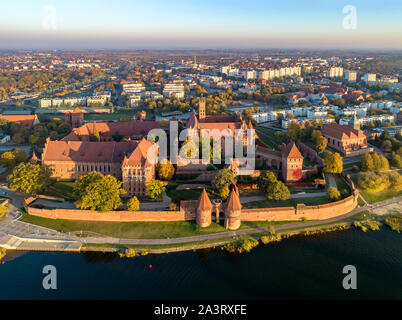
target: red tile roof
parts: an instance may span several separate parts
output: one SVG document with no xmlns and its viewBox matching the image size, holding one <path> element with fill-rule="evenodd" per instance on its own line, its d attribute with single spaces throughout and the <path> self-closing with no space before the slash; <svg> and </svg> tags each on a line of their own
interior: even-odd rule
<svg viewBox="0 0 402 320">
<path fill-rule="evenodd" d="M 325 135 L 341 140 L 358 138 L 362 138 L 366 137 L 364 133 L 360 130 L 357 130 L 351 127 L 334 123 L 330 123 L 332 124 L 326 124 L 323 126 L 322 133 Z"/>
<path fill-rule="evenodd" d="M 242 208 L 239 197 L 236 191 L 233 189 L 231 192 L 226 204 L 226 209 L 230 211 L 238 211 Z"/>
<path fill-rule="evenodd" d="M 199 211 L 207 211 L 212 209 L 213 207 L 211 202 L 205 189 L 204 189 L 199 199 L 197 209 Z"/>
<path fill-rule="evenodd" d="M 121 163 L 126 156 L 130 156 L 135 153 L 138 161 L 145 164 L 145 160 L 140 157 L 143 155 L 144 144 L 140 145 L 141 152 L 137 152 L 138 147 L 142 142 L 138 141 L 116 142 L 100 142 L 78 141 L 48 141 L 44 149 L 42 157 L 42 161 L 90 162 Z M 151 142 L 146 141 L 148 144 L 154 144 Z"/>
<path fill-rule="evenodd" d="M 38 120 L 36 115 L 0 115 L 0 119 L 4 119 L 11 122 L 16 122 L 21 124 L 22 126 L 27 127 L 32 127 L 34 124 L 35 120 L 39 121 Z"/>
<path fill-rule="evenodd" d="M 136 137 L 143 136 L 147 135 L 149 131 L 153 129 L 160 128 L 160 122 L 156 121 L 138 121 L 131 119 L 127 121 L 111 122 L 91 123 L 87 123 L 81 127 L 73 129 L 72 133 L 67 136 L 62 140 L 69 140 L 74 141 L 79 140 L 84 141 L 88 141 L 90 137 L 94 134 L 95 126 L 100 136 L 104 136 L 111 137 L 118 135 L 124 137 Z"/>
<path fill-rule="evenodd" d="M 285 146 L 282 150 L 282 155 L 286 158 L 302 158 L 303 160 L 303 157 L 294 142 L 290 142 L 289 144 Z"/>
</svg>

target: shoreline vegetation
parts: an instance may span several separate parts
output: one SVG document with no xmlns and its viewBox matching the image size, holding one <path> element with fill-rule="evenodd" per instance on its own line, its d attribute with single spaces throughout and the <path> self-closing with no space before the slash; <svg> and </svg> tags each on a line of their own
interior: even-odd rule
<svg viewBox="0 0 402 320">
<path fill-rule="evenodd" d="M 345 230 L 353 228 L 360 229 L 364 232 L 380 230 L 384 224 L 395 232 L 402 233 L 402 217 L 399 213 L 380 216 L 373 214 L 368 211 L 364 211 L 356 215 L 337 222 L 313 226 L 276 230 L 275 225 L 286 225 L 283 223 L 276 223 L 276 224 L 265 222 L 266 231 L 264 232 L 233 237 L 230 236 L 217 239 L 213 239 L 201 241 L 176 244 L 158 245 L 149 245 L 101 244 L 96 244 L 86 243 L 81 247 L 80 252 L 87 252 L 116 253 L 122 258 L 131 258 L 143 256 L 150 254 L 162 254 L 187 251 L 192 251 L 204 249 L 211 249 L 224 250 L 230 253 L 237 254 L 249 252 L 259 245 L 266 245 L 276 243 L 297 236 L 309 236 Z M 6 250 L 0 247 L 0 260 L 4 258 L 6 254 Z"/>
<path fill-rule="evenodd" d="M 351 229 L 353 228 L 362 230 L 363 232 L 380 230 L 383 225 L 380 221 L 384 220 L 386 225 L 399 234 L 402 230 L 402 216 L 388 215 L 384 217 L 377 216 L 368 212 L 363 212 L 353 217 L 334 223 L 326 224 L 315 226 L 281 230 L 277 232 L 273 226 L 269 227 L 266 232 L 250 235 L 244 235 L 236 237 L 224 238 L 199 242 L 187 243 L 173 245 L 155 245 L 151 246 L 129 245 L 88 244 L 83 247 L 83 251 L 117 252 L 121 258 L 130 258 L 152 254 L 159 254 L 204 249 L 218 249 L 237 254 L 249 252 L 259 245 L 266 245 L 274 243 L 297 236 L 309 236 Z"/>
</svg>

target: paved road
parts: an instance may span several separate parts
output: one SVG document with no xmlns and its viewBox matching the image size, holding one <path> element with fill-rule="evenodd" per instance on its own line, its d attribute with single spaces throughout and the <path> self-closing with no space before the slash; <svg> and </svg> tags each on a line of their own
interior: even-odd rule
<svg viewBox="0 0 402 320">
<path fill-rule="evenodd" d="M 26 195 L 8 190 L 6 187 L 0 187 L 0 192 L 6 192 L 9 197 L 13 198 L 13 203 L 9 203 L 9 212 L 0 222 L 0 246 L 7 248 L 23 250 L 46 250 L 61 251 L 65 250 L 74 251 L 78 251 L 83 243 L 104 244 L 102 243 L 115 244 L 152 245 L 177 244 L 202 241 L 247 235 L 266 232 L 267 228 L 256 228 L 229 232 L 189 237 L 170 239 L 121 239 L 109 237 L 94 237 L 80 238 L 56 231 L 22 222 L 17 220 L 19 216 L 17 208 L 22 207 L 22 201 Z M 339 221 L 364 211 L 369 210 L 402 201 L 402 197 L 399 197 L 356 209 L 350 213 L 337 217 L 325 220 L 316 221 L 298 222 L 284 225 L 280 225 L 275 227 L 277 231 L 302 227 L 307 227 L 320 225 Z M 313 197 L 317 194 L 311 194 Z"/>
<path fill-rule="evenodd" d="M 292 194 L 290 195 L 290 199 L 298 199 L 309 198 L 322 197 L 327 195 L 327 193 L 325 192 L 304 193 L 301 192 L 302 193 Z M 240 200 L 242 204 L 243 204 L 256 201 L 263 201 L 268 199 L 264 196 L 249 196 L 247 197 L 240 197 Z"/>
<path fill-rule="evenodd" d="M 170 239 L 120 239 L 108 237 L 101 238 L 91 237 L 85 239 L 87 243 L 102 244 L 100 243 L 121 244 L 144 245 L 154 245 L 177 244 L 202 241 L 239 236 L 242 235 L 247 235 L 266 232 L 267 228 L 255 228 L 253 229 L 248 229 L 230 232 L 189 237 Z M 402 201 L 402 197 L 399 197 L 356 209 L 347 214 L 333 218 L 324 220 L 314 221 L 300 222 L 276 226 L 275 228 L 277 231 L 296 228 L 316 226 L 336 222 L 351 217 L 359 213 L 364 211 Z"/>
<path fill-rule="evenodd" d="M 7 249 L 30 250 L 34 249 L 41 250 L 57 250 L 78 251 L 82 245 L 82 239 L 63 233 L 58 232 L 54 230 L 39 226 L 34 225 L 17 220 L 21 215 L 18 210 L 23 207 L 23 201 L 28 195 L 10 190 L 6 187 L 0 185 L 0 195 L 12 198 L 12 202 L 8 204 L 8 214 L 0 220 L 0 246 Z"/>
</svg>

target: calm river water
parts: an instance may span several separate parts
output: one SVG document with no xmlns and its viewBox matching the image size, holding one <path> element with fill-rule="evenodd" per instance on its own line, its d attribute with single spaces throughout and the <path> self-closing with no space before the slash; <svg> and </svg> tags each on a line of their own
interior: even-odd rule
<svg viewBox="0 0 402 320">
<path fill-rule="evenodd" d="M 357 230 L 350 230 L 307 237 L 295 237 L 275 244 L 261 245 L 248 254 L 235 255 L 219 250 L 203 250 L 199 251 L 158 255 L 150 255 L 133 259 L 120 259 L 116 254 L 89 253 L 85 254 L 26 252 L 12 252 L 7 256 L 4 264 L 0 266 L 0 299 L 286 299 L 290 298 L 303 299 L 315 298 L 320 299 L 402 299 L 402 236 L 383 227 L 381 231 L 364 233 Z M 45 265 L 54 265 L 57 269 L 58 289 L 47 291 L 42 288 L 42 270 Z M 357 269 L 357 290 L 344 290 L 342 286 L 342 270 L 345 265 L 354 265 Z"/>
</svg>

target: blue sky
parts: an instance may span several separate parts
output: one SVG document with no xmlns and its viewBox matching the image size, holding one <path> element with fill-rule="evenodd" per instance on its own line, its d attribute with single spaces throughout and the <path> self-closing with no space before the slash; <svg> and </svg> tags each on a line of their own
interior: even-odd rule
<svg viewBox="0 0 402 320">
<path fill-rule="evenodd" d="M 350 0 L 346 1 L 330 0 L 275 0 L 197 0 L 130 0 L 105 1 L 101 0 L 46 0 L 15 0 L 2 3 L 0 14 L 0 48 L 27 47 L 64 48 L 238 48 L 402 48 L 402 1 L 398 0 Z M 341 26 L 345 16 L 342 12 L 344 5 L 353 5 L 357 11 L 357 28 L 353 30 L 346 30 Z M 43 28 L 43 22 L 46 18 L 44 8 L 50 5 L 56 9 L 56 30 Z"/>
</svg>

